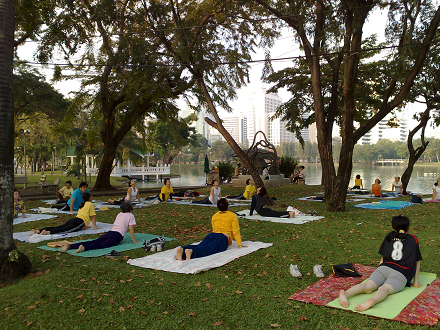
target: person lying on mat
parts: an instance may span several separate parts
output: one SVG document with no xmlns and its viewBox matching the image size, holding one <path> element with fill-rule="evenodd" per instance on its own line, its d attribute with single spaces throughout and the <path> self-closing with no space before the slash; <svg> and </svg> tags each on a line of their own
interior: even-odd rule
<svg viewBox="0 0 440 330">
<path fill-rule="evenodd" d="M 381 183 L 380 179 L 377 178 L 371 188 L 371 196 L 380 197 L 388 197 L 388 195 L 387 194 L 383 194 L 381 190 Z"/>
<path fill-rule="evenodd" d="M 395 192 L 398 194 L 403 195 L 403 185 L 401 181 L 400 182 L 400 177 L 396 176 L 393 181 L 392 186 L 391 192 L 397 191 Z"/>
<path fill-rule="evenodd" d="M 22 212 L 22 217 L 24 218 L 28 218 L 27 217 L 25 213 L 26 211 L 23 200 L 20 198 L 20 194 L 17 189 L 14 189 L 14 218 L 17 218 L 20 212 L 21 214 Z"/>
<path fill-rule="evenodd" d="M 225 197 L 229 199 L 244 200 L 248 200 L 252 198 L 252 197 L 256 192 L 256 190 L 251 179 L 247 179 L 246 182 L 246 187 L 244 193 L 240 194 L 241 195 L 233 196 L 228 195 Z"/>
<path fill-rule="evenodd" d="M 134 244 L 141 243 L 135 240 L 134 231 L 134 227 L 136 224 L 134 215 L 132 213 L 133 207 L 131 201 L 123 201 L 120 206 L 121 212 L 117 216 L 111 230 L 98 238 L 94 240 L 76 243 L 69 243 L 62 246 L 61 251 L 65 252 L 70 249 L 78 249 L 73 254 L 89 250 L 100 249 L 116 246 L 123 240 L 127 231 L 129 231 Z"/>
<path fill-rule="evenodd" d="M 71 197 L 73 192 L 73 188 L 71 187 L 72 183 L 71 181 L 66 181 L 65 186 L 56 192 L 56 196 L 57 200 L 56 203 L 66 203 Z"/>
<path fill-rule="evenodd" d="M 355 307 L 355 311 L 364 311 L 384 300 L 388 295 L 399 292 L 406 286 L 410 286 L 413 280 L 412 287 L 419 287 L 418 279 L 420 268 L 420 261 L 422 259 L 417 238 L 413 235 L 408 234 L 410 223 L 409 219 L 404 216 L 400 215 L 392 218 L 391 224 L 394 231 L 387 234 L 379 250 L 382 258 L 378 268 L 376 269 L 365 283 L 357 284 L 346 291 L 340 290 L 339 301 L 340 305 L 344 307 L 349 307 L 348 298 L 355 295 L 365 293 L 369 294 L 377 290 L 373 297 Z"/>
<path fill-rule="evenodd" d="M 80 230 L 84 228 L 88 228 L 91 221 L 92 222 L 94 229 L 98 229 L 96 225 L 96 212 L 95 214 L 94 206 L 91 202 L 93 198 L 90 193 L 84 193 L 83 197 L 82 195 L 83 201 L 79 207 L 78 214 L 73 218 L 69 220 L 63 224 L 59 226 L 53 227 L 46 227 L 38 230 L 34 229 L 31 230 L 31 236 L 35 234 L 47 235 L 64 233 L 75 232 Z"/>
<path fill-rule="evenodd" d="M 217 203 L 217 206 L 219 210 L 212 218 L 212 232 L 207 235 L 198 245 L 189 245 L 177 248 L 176 255 L 176 260 L 186 260 L 208 256 L 217 253 L 222 252 L 227 250 L 228 246 L 232 244 L 232 236 L 236 242 L 239 248 L 245 247 L 242 245 L 239 224 L 238 218 L 236 214 L 229 211 L 229 202 L 224 198 L 220 198 Z"/>
<path fill-rule="evenodd" d="M 262 216 L 269 217 L 287 217 L 294 218 L 295 216 L 295 212 L 293 211 L 274 211 L 269 208 L 265 208 L 265 197 L 264 197 L 267 193 L 267 191 L 265 187 L 261 187 L 257 188 L 257 194 L 252 197 L 252 201 L 250 211 L 250 215 L 252 216 L 254 212 Z"/>
<path fill-rule="evenodd" d="M 132 179 L 130 179 L 128 183 L 127 197 L 117 200 L 113 200 L 109 199 L 107 204 L 117 205 L 121 205 L 121 203 L 125 200 L 129 201 L 134 202 L 138 200 L 140 204 L 141 202 L 139 194 L 139 190 L 136 187 L 136 180 Z"/>
<path fill-rule="evenodd" d="M 221 189 L 219 186 L 219 181 L 217 180 L 213 180 L 212 183 L 212 187 L 210 193 L 208 197 L 202 200 L 198 201 L 191 201 L 191 203 L 196 204 L 209 204 L 216 205 L 217 201 L 221 198 Z"/>
</svg>

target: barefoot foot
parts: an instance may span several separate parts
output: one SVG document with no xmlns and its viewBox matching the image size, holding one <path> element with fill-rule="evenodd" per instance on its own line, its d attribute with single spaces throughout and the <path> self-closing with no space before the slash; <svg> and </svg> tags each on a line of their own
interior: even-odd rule
<svg viewBox="0 0 440 330">
<path fill-rule="evenodd" d="M 295 218 L 295 213 L 296 212 L 293 211 L 289 212 L 290 219 L 291 218 Z"/>
<path fill-rule="evenodd" d="M 182 247 L 178 247 L 176 251 L 176 259 L 179 260 L 183 260 L 183 249 Z"/>
<path fill-rule="evenodd" d="M 50 235 L 50 231 L 44 230 L 42 230 L 40 234 L 43 235 Z"/>
<path fill-rule="evenodd" d="M 186 260 L 190 260 L 192 255 L 193 251 L 192 249 L 187 249 L 185 250 Z"/>
<path fill-rule="evenodd" d="M 66 252 L 69 248 L 70 250 L 70 244 L 64 244 L 61 249 L 61 252 Z"/>
<path fill-rule="evenodd" d="M 31 236 L 35 234 L 39 234 L 40 232 L 40 231 L 36 229 L 32 229 L 30 235 Z"/>
<path fill-rule="evenodd" d="M 365 303 L 357 305 L 354 309 L 356 311 L 364 311 L 368 309 L 374 305 L 375 301 L 374 299 L 370 298 L 370 299 L 365 302 Z"/>
<path fill-rule="evenodd" d="M 84 251 L 85 249 L 83 245 L 80 245 L 76 251 L 71 254 L 76 254 Z"/>
<path fill-rule="evenodd" d="M 339 296 L 339 304 L 343 307 L 347 308 L 349 305 L 348 301 L 346 297 L 345 292 L 344 290 L 341 290 Z"/>
</svg>

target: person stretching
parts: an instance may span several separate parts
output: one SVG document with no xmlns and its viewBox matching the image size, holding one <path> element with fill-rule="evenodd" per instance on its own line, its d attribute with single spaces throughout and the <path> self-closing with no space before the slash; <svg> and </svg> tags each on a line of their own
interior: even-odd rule
<svg viewBox="0 0 440 330">
<path fill-rule="evenodd" d="M 269 217 L 286 217 L 295 218 L 295 211 L 274 211 L 269 208 L 265 208 L 265 197 L 264 197 L 267 193 L 266 187 L 258 187 L 257 190 L 257 194 L 252 197 L 250 212 L 250 216 L 252 216 L 254 212 L 262 216 Z"/>
<path fill-rule="evenodd" d="M 20 198 L 20 194 L 17 189 L 14 189 L 14 218 L 16 218 L 20 215 L 18 214 L 21 213 L 23 218 L 27 218 L 26 214 L 25 213 L 26 211 L 23 200 Z"/>
<path fill-rule="evenodd" d="M 403 185 L 401 181 L 400 182 L 400 177 L 396 176 L 398 177 L 395 177 L 393 183 L 392 182 L 392 187 L 391 192 L 395 192 L 393 191 L 395 190 L 397 194 L 402 195 L 403 195 Z"/>
<path fill-rule="evenodd" d="M 82 202 L 83 198 L 83 196 L 86 192 L 89 193 L 88 186 L 89 185 L 85 182 L 81 182 L 78 188 L 73 192 L 71 197 L 67 202 L 64 207 L 63 207 L 59 210 L 64 211 L 69 211 L 71 212 L 78 211 L 79 207 Z"/>
<path fill-rule="evenodd" d="M 226 198 L 229 199 L 244 200 L 248 200 L 252 198 L 252 197 L 256 192 L 256 190 L 251 179 L 247 179 L 246 182 L 246 187 L 244 193 L 240 194 L 241 195 L 233 196 L 227 195 Z"/>
<path fill-rule="evenodd" d="M 217 180 L 213 180 L 212 183 L 212 187 L 210 193 L 210 195 L 206 198 L 202 200 L 198 201 L 191 201 L 191 203 L 196 204 L 211 204 L 215 206 L 217 202 L 221 197 L 221 188 L 219 187 L 219 183 Z"/>
<path fill-rule="evenodd" d="M 134 215 L 131 213 L 133 209 L 132 203 L 129 201 L 123 201 L 120 206 L 121 212 L 117 216 L 111 230 L 98 238 L 94 240 L 90 241 L 75 243 L 70 243 L 66 244 L 61 248 L 61 252 L 65 252 L 70 249 L 77 249 L 73 254 L 89 250 L 100 249 L 106 248 L 118 245 L 124 238 L 127 231 L 130 231 L 131 238 L 134 244 L 141 243 L 135 240 L 134 231 L 134 227 L 136 224 Z"/>
<path fill-rule="evenodd" d="M 383 194 L 381 190 L 381 182 L 379 178 L 375 179 L 375 183 L 373 185 L 372 183 L 371 192 L 371 197 L 388 197 L 388 195 L 387 194 Z"/>
<path fill-rule="evenodd" d="M 377 290 L 373 297 L 355 307 L 355 311 L 364 311 L 384 300 L 389 295 L 400 291 L 406 286 L 410 286 L 413 279 L 412 287 L 419 287 L 418 279 L 420 268 L 420 261 L 422 259 L 417 238 L 413 235 L 408 234 L 410 223 L 409 219 L 404 216 L 400 215 L 392 218 L 391 224 L 394 231 L 387 234 L 379 250 L 382 257 L 380 264 L 365 283 L 358 284 L 348 289 L 347 291 L 341 290 L 339 296 L 339 302 L 341 306 L 348 307 L 349 303 L 348 299 L 352 296 L 365 293 L 369 294 Z"/>
<path fill-rule="evenodd" d="M 360 175 L 358 173 L 355 178 L 355 184 L 352 189 L 364 189 L 363 184 L 363 182 Z"/>
<path fill-rule="evenodd" d="M 177 248 L 176 255 L 176 260 L 186 260 L 208 256 L 217 253 L 222 252 L 227 250 L 228 246 L 232 244 L 232 236 L 236 242 L 239 248 L 245 247 L 242 245 L 239 224 L 238 218 L 236 214 L 229 211 L 229 202 L 224 198 L 220 198 L 217 203 L 219 211 L 213 216 L 211 221 L 212 225 L 212 232 L 207 235 L 198 245 L 189 245 Z"/>
<path fill-rule="evenodd" d="M 434 201 L 439 201 L 440 199 L 440 176 L 434 184 L 432 188 L 433 188 L 433 192 L 432 199 Z"/>
<path fill-rule="evenodd" d="M 160 201 L 165 202 L 169 199 L 172 199 L 173 189 L 171 186 L 170 178 L 166 178 L 164 181 L 164 185 L 161 189 L 159 196 Z"/>
<path fill-rule="evenodd" d="M 90 193 L 85 193 L 82 197 L 83 201 L 79 207 L 78 214 L 73 218 L 69 220 L 63 224 L 59 226 L 53 227 L 46 227 L 38 230 L 32 229 L 30 234 L 31 236 L 35 234 L 47 235 L 64 233 L 75 232 L 80 230 L 84 228 L 88 228 L 91 221 L 92 222 L 94 229 L 98 229 L 96 225 L 96 214 L 94 208 L 94 206 L 91 202 L 93 198 Z"/>
<path fill-rule="evenodd" d="M 136 180 L 132 179 L 130 179 L 128 183 L 129 188 L 128 188 L 126 197 L 118 200 L 113 200 L 109 199 L 107 204 L 117 205 L 121 205 L 121 203 L 125 200 L 129 201 L 134 202 L 138 200 L 140 204 L 141 202 L 139 194 L 139 190 L 136 187 Z"/>
</svg>

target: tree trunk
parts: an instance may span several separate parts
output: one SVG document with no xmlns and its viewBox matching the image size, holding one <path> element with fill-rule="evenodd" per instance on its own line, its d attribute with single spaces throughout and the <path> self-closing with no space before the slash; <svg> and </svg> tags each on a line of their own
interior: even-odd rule
<svg viewBox="0 0 440 330">
<path fill-rule="evenodd" d="M 407 187 L 413 171 L 414 166 L 417 161 L 422 155 L 426 149 L 426 148 L 430 141 L 425 141 L 425 130 L 428 122 L 430 118 L 430 111 L 436 107 L 429 102 L 427 102 L 427 107 L 421 116 L 419 124 L 415 128 L 409 132 L 407 141 L 407 145 L 409 153 L 408 165 L 401 177 L 403 192 L 406 196 L 407 192 Z M 421 135 L 421 145 L 415 149 L 413 145 L 413 136 L 422 128 Z"/>
<path fill-rule="evenodd" d="M 112 144 L 107 143 L 104 147 L 104 152 L 99 169 L 98 174 L 95 185 L 92 191 L 97 191 L 114 190 L 115 188 L 111 185 L 110 180 L 110 176 L 113 169 L 113 163 L 115 159 L 116 155 L 116 147 Z"/>
<path fill-rule="evenodd" d="M 14 201 L 13 197 L 14 183 L 14 121 L 13 98 L 13 63 L 14 41 L 14 1 L 10 0 L 0 0 L 0 139 L 2 142 L 0 145 L 0 282 L 5 283 L 26 275 L 30 272 L 31 264 L 28 258 L 23 254 L 17 251 L 13 239 L 13 209 Z"/>
</svg>

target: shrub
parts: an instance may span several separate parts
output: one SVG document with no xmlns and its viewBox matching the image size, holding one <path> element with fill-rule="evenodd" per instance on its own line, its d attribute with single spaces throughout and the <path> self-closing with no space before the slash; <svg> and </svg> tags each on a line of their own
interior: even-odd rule
<svg viewBox="0 0 440 330">
<path fill-rule="evenodd" d="M 234 175 L 235 169 L 234 165 L 233 165 L 229 162 L 219 162 L 218 166 L 220 182 L 228 181 L 228 182 L 232 180 L 232 176 Z"/>
<path fill-rule="evenodd" d="M 295 168 L 295 167 L 298 163 L 298 162 L 295 158 L 288 156 L 282 156 L 281 158 L 280 167 L 280 171 L 284 176 L 285 178 L 289 178 L 290 176 L 293 172 Z"/>
<path fill-rule="evenodd" d="M 79 176 L 81 168 L 81 165 L 77 163 L 73 163 L 75 164 L 70 165 L 67 171 L 67 176 Z"/>
</svg>

